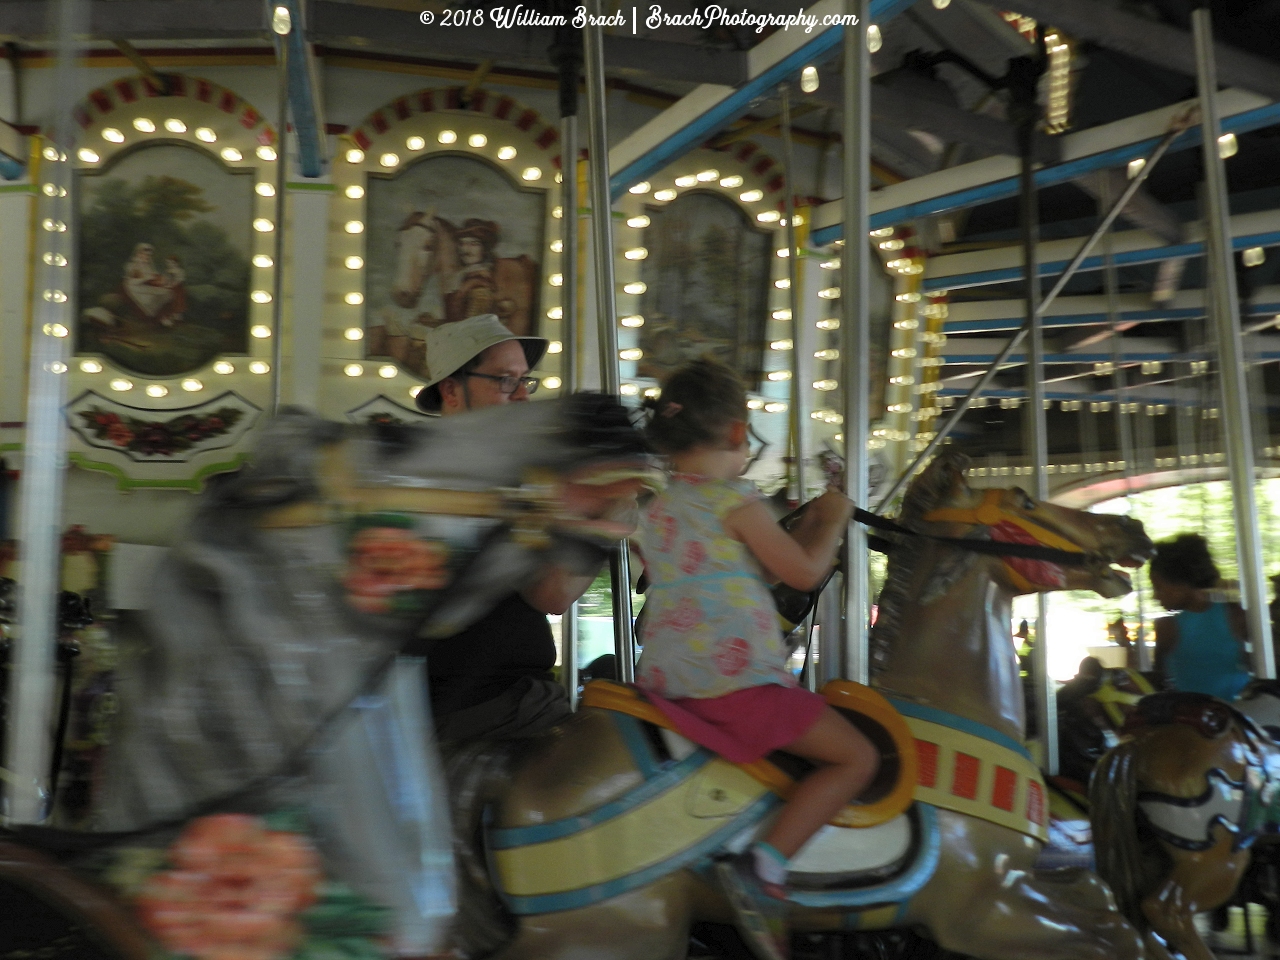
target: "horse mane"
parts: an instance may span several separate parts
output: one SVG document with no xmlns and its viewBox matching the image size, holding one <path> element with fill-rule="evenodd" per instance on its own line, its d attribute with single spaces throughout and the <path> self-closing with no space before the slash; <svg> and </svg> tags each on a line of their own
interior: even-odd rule
<svg viewBox="0 0 1280 960">
<path fill-rule="evenodd" d="M 928 541 L 921 538 L 898 536 L 893 541 L 885 583 L 877 600 L 877 617 L 870 633 L 870 667 L 873 672 L 883 668 L 893 643 L 899 632 L 904 612 L 919 604 L 921 598 L 910 590 L 918 561 Z M 955 450 L 947 450 L 937 456 L 911 484 L 903 498 L 898 518 L 902 525 L 914 529 L 919 526 L 924 515 L 946 503 L 955 485 L 957 474 L 962 474 L 969 464 L 969 457 Z"/>
</svg>

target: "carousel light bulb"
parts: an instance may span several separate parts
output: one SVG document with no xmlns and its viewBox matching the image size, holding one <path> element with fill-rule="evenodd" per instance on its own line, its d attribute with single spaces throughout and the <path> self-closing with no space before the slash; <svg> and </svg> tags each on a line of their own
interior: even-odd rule
<svg viewBox="0 0 1280 960">
<path fill-rule="evenodd" d="M 647 285 L 643 282 L 639 281 L 635 281 L 624 284 L 623 289 L 624 293 L 631 295 L 641 295 L 645 293 L 647 289 Z"/>
<path fill-rule="evenodd" d="M 554 376 L 550 376 L 542 379 L 540 384 L 547 389 L 558 389 L 562 386 L 562 382 L 561 378 Z"/>
<path fill-rule="evenodd" d="M 271 337 L 272 332 L 270 327 L 262 324 L 252 325 L 250 330 L 251 336 L 257 339 L 267 339 Z"/>
<path fill-rule="evenodd" d="M 391 379 L 397 376 L 399 371 L 398 367 L 393 364 L 384 364 L 379 367 L 378 372 L 379 376 L 384 379 Z"/>
<path fill-rule="evenodd" d="M 814 352 L 814 358 L 817 359 L 827 361 L 839 359 L 840 353 L 838 349 L 830 348 Z"/>
<path fill-rule="evenodd" d="M 553 273 L 548 278 L 548 283 L 553 286 L 557 287 L 563 285 L 563 275 L 559 273 Z"/>
<path fill-rule="evenodd" d="M 344 366 L 343 371 L 346 376 L 351 377 L 361 377 L 364 371 L 362 365 L 357 363 L 351 363 Z"/>
<path fill-rule="evenodd" d="M 647 181 L 642 181 L 635 184 L 628 189 L 628 193 L 635 195 L 642 195 L 649 192 L 651 188 L 651 184 Z"/>
<path fill-rule="evenodd" d="M 132 389 L 134 385 L 131 381 L 125 378 L 116 378 L 111 380 L 109 385 L 112 390 L 119 392 L 125 392 Z"/>
<path fill-rule="evenodd" d="M 221 157 L 227 162 L 238 162 L 243 159 L 243 155 L 241 151 L 234 147 L 225 147 L 220 153 Z"/>
<path fill-rule="evenodd" d="M 781 339 L 773 341 L 769 344 L 770 349 L 776 351 L 787 351 L 792 350 L 794 345 L 793 340 L 789 339 Z"/>
<path fill-rule="evenodd" d="M 622 326 L 630 328 L 636 328 L 644 325 L 644 317 L 640 315 L 628 315 L 620 318 L 619 322 Z"/>
<path fill-rule="evenodd" d="M 113 143 L 121 143 L 126 139 L 124 135 L 119 129 L 112 127 L 107 127 L 100 132 L 103 139 Z"/>
<path fill-rule="evenodd" d="M 557 219 L 561 219 L 563 215 L 563 207 L 558 205 L 553 208 L 552 213 L 553 218 Z"/>
<path fill-rule="evenodd" d="M 353 220 L 345 222 L 344 229 L 348 234 L 361 234 L 364 230 L 364 223 L 358 220 Z"/>
<path fill-rule="evenodd" d="M 643 358 L 643 351 L 639 348 L 627 348 L 619 351 L 619 358 L 624 361 L 637 361 Z"/>
<path fill-rule="evenodd" d="M 260 196 L 268 198 L 274 197 L 276 192 L 273 184 L 262 180 L 255 185 L 255 192 Z"/>
<path fill-rule="evenodd" d="M 344 191 L 346 197 L 354 200 L 363 198 L 365 194 L 365 191 L 363 187 L 358 185 L 349 185 Z"/>
<path fill-rule="evenodd" d="M 515 147 L 507 145 L 499 148 L 497 152 L 498 159 L 505 161 L 513 159 L 517 156 L 517 151 Z"/>
<path fill-rule="evenodd" d="M 1131 180 L 1135 178 L 1141 173 L 1147 162 L 1145 158 L 1137 158 L 1129 162 L 1127 166 L 1127 178 Z"/>
<path fill-rule="evenodd" d="M 357 148 L 353 148 L 346 151 L 345 156 L 346 161 L 351 164 L 358 164 L 363 162 L 365 158 L 365 154 L 363 150 Z"/>
<path fill-rule="evenodd" d="M 791 309 L 780 309 L 772 312 L 770 317 L 774 320 L 779 321 L 789 321 L 792 317 Z"/>
<path fill-rule="evenodd" d="M 647 249 L 643 247 L 638 247 L 629 249 L 624 252 L 624 257 L 629 260 L 636 261 L 646 259 L 648 255 Z"/>
<path fill-rule="evenodd" d="M 424 138 L 420 136 L 412 136 L 407 138 L 405 144 L 407 149 L 414 152 L 419 151 L 425 148 L 426 142 Z"/>
<path fill-rule="evenodd" d="M 1242 258 L 1243 264 L 1247 267 L 1254 267 L 1259 266 L 1265 262 L 1265 251 L 1263 247 L 1252 247 L 1244 250 L 1242 254 Z"/>
<path fill-rule="evenodd" d="M 82 162 L 89 163 L 95 163 L 99 161 L 100 157 L 96 151 L 87 147 L 82 147 L 77 152 L 77 156 Z"/>
<path fill-rule="evenodd" d="M 800 79 L 800 84 L 801 90 L 805 93 L 814 93 L 819 89 L 820 81 L 818 70 L 815 65 L 807 65 L 802 71 Z"/>
<path fill-rule="evenodd" d="M 291 32 L 292 26 L 292 20 L 290 11 L 288 7 L 284 5 L 276 5 L 273 10 L 271 25 L 274 33 L 280 36 L 286 36 Z"/>
<path fill-rule="evenodd" d="M 155 132 L 156 126 L 154 122 L 148 118 L 144 117 L 138 117 L 133 120 L 133 125 L 136 130 L 145 133 L 150 133 Z"/>
<path fill-rule="evenodd" d="M 145 393 L 152 398 L 160 398 L 165 396 L 169 393 L 168 388 L 160 384 L 150 384 L 145 389 Z"/>
<path fill-rule="evenodd" d="M 838 330 L 840 327 L 840 319 L 828 318 L 817 322 L 815 325 L 818 329 L 831 331 L 832 330 Z"/>
<path fill-rule="evenodd" d="M 883 38 L 879 27 L 875 24 L 870 24 L 867 30 L 867 47 L 869 52 L 873 54 L 879 51 L 883 44 Z"/>
<path fill-rule="evenodd" d="M 468 144 L 474 148 L 481 148 L 487 145 L 488 140 L 486 135 L 479 133 L 473 133 L 468 138 Z"/>
<path fill-rule="evenodd" d="M 720 179 L 719 184 L 722 188 L 733 189 L 740 187 L 744 182 L 744 178 L 739 175 L 731 175 Z"/>
<path fill-rule="evenodd" d="M 252 262 L 255 267 L 264 269 L 272 267 L 274 262 L 270 256 L 263 254 L 258 254 L 253 257 Z"/>
<path fill-rule="evenodd" d="M 767 379 L 771 381 L 778 382 L 790 380 L 792 376 L 791 370 L 778 370 L 767 373 Z"/>
<path fill-rule="evenodd" d="M 43 330 L 45 334 L 57 338 L 66 338 L 69 334 L 69 330 L 64 324 L 58 323 L 51 323 L 44 325 Z"/>
<path fill-rule="evenodd" d="M 885 227 L 870 231 L 869 236 L 874 239 L 890 237 L 895 233 L 895 227 Z"/>
<path fill-rule="evenodd" d="M 648 227 L 651 222 L 650 218 L 646 215 L 639 215 L 627 219 L 626 223 L 629 228 L 642 229 Z"/>
<path fill-rule="evenodd" d="M 790 278 L 781 278 L 774 281 L 773 286 L 778 289 L 783 290 L 789 289 L 791 285 Z"/>
<path fill-rule="evenodd" d="M 639 394 L 639 387 L 633 383 L 624 383 L 620 385 L 620 394 L 628 396 L 634 396 Z"/>
<path fill-rule="evenodd" d="M 812 385 L 814 389 L 825 392 L 834 390 L 838 388 L 838 381 L 833 379 L 823 379 L 814 382 Z"/>
<path fill-rule="evenodd" d="M 1235 133 L 1228 133 L 1221 135 L 1218 139 L 1218 148 L 1220 159 L 1227 159 L 1235 155 L 1238 151 L 1238 141 Z"/>
<path fill-rule="evenodd" d="M 212 128 L 206 127 L 200 127 L 195 130 L 195 135 L 197 139 L 205 143 L 213 143 L 217 141 L 217 134 Z M 104 131 L 104 136 L 106 136 L 107 131 Z M 115 142 L 122 142 L 123 136 L 121 140 Z"/>
<path fill-rule="evenodd" d="M 256 375 L 264 375 L 270 372 L 271 369 L 270 364 L 264 361 L 252 361 L 249 365 L 250 372 Z"/>
<path fill-rule="evenodd" d="M 552 307 L 547 312 L 547 318 L 553 320 L 560 320 L 563 316 L 563 309 L 560 307 Z"/>
<path fill-rule="evenodd" d="M 562 352 L 563 348 L 562 342 L 557 340 L 553 340 L 548 343 L 546 352 L 549 354 L 558 354 Z"/>
<path fill-rule="evenodd" d="M 399 156 L 392 152 L 386 152 L 381 155 L 379 159 L 380 165 L 387 168 L 392 168 L 398 165 L 400 161 Z"/>
<path fill-rule="evenodd" d="M 675 189 L 666 188 L 654 192 L 653 196 L 655 200 L 662 202 L 667 202 L 675 199 L 678 194 Z"/>
<path fill-rule="evenodd" d="M 549 246 L 550 251 L 554 253 L 561 253 L 563 250 L 563 242 L 558 239 L 553 241 Z"/>
<path fill-rule="evenodd" d="M 358 270 L 362 268 L 364 264 L 363 258 L 356 256 L 347 256 L 344 261 L 344 265 L 347 269 L 354 270 Z"/>
<path fill-rule="evenodd" d="M 416 385 L 410 388 L 408 392 L 411 398 L 416 399 L 420 394 L 423 389 L 423 385 Z"/>
<path fill-rule="evenodd" d="M 778 401 L 765 402 L 763 409 L 767 413 L 778 413 L 785 412 L 788 408 L 786 403 Z"/>
<path fill-rule="evenodd" d="M 531 166 L 523 170 L 521 176 L 523 180 L 530 182 L 538 180 L 542 177 L 543 173 L 540 168 Z"/>
<path fill-rule="evenodd" d="M 261 145 L 256 148 L 255 152 L 258 158 L 267 162 L 274 162 L 277 158 L 277 153 L 273 147 L 266 145 Z"/>
<path fill-rule="evenodd" d="M 883 241 L 878 244 L 879 249 L 887 251 L 896 251 L 905 248 L 905 242 L 901 239 L 897 238 Z"/>
<path fill-rule="evenodd" d="M 364 335 L 363 329 L 359 327 L 349 327 L 344 330 L 344 338 L 349 341 L 359 341 L 363 339 Z"/>
<path fill-rule="evenodd" d="M 198 379 L 192 378 L 182 380 L 181 385 L 182 389 L 187 392 L 197 392 L 203 389 L 203 383 Z"/>
<path fill-rule="evenodd" d="M 757 221 L 764 223 L 771 223 L 779 221 L 781 218 L 781 214 L 775 210 L 770 210 L 759 213 L 756 217 Z"/>
<path fill-rule="evenodd" d="M 442 144 L 454 144 L 457 140 L 457 133 L 453 130 L 447 129 L 439 132 L 437 136 L 438 142 Z"/>
<path fill-rule="evenodd" d="M 266 290 L 254 290 L 251 294 L 251 298 L 255 303 L 262 304 L 266 304 L 272 302 L 272 294 Z"/>
<path fill-rule="evenodd" d="M 182 120 L 175 118 L 169 118 L 164 121 L 164 128 L 169 132 L 177 134 L 185 133 L 187 130 L 187 125 Z"/>
<path fill-rule="evenodd" d="M 710 182 L 718 180 L 719 176 L 719 171 L 714 169 L 707 169 L 696 174 L 696 182 Z"/>
<path fill-rule="evenodd" d="M 214 363 L 212 367 L 213 371 L 220 375 L 228 375 L 235 372 L 235 368 L 233 364 L 225 360 L 221 360 Z"/>
<path fill-rule="evenodd" d="M 764 194 L 763 190 L 757 189 L 752 189 L 741 193 L 739 199 L 743 202 L 749 203 L 758 201 L 763 198 Z"/>
<path fill-rule="evenodd" d="M 950 4 L 951 0 L 932 0 L 934 8 L 939 10 L 946 9 Z"/>
<path fill-rule="evenodd" d="M 364 297 L 362 293 L 354 291 L 344 295 L 344 301 L 349 305 L 361 305 L 364 301 Z"/>
<path fill-rule="evenodd" d="M 82 373 L 94 374 L 101 373 L 104 369 L 102 363 L 96 360 L 88 359 L 80 361 L 79 368 Z"/>
<path fill-rule="evenodd" d="M 789 247 L 784 247 L 776 250 L 775 255 L 780 258 L 788 258 L 791 252 Z"/>
</svg>

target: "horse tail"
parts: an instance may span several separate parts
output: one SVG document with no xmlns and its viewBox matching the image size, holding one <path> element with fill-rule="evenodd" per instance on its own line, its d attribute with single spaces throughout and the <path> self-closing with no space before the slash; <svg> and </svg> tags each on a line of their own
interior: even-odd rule
<svg viewBox="0 0 1280 960">
<path fill-rule="evenodd" d="M 1090 815 L 1097 873 L 1113 891 L 1120 911 L 1142 931 L 1150 926 L 1142 912 L 1141 904 L 1158 878 L 1152 862 L 1162 853 L 1139 834 L 1138 807 L 1138 766 L 1143 740 L 1125 742 L 1107 752 L 1097 764 L 1089 783 Z"/>
</svg>

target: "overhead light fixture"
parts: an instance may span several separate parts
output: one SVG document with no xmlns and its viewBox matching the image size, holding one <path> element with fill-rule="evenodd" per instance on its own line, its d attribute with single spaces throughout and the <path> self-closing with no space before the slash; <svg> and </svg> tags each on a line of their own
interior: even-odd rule
<svg viewBox="0 0 1280 960">
<path fill-rule="evenodd" d="M 800 84 L 801 90 L 805 93 L 814 93 L 819 89 L 820 81 L 819 75 L 816 66 L 808 65 L 802 71 L 800 79 Z"/>
<path fill-rule="evenodd" d="M 289 8 L 284 5 L 276 5 L 273 9 L 272 19 L 271 23 L 273 32 L 280 36 L 286 36 L 291 32 L 292 26 L 291 14 Z"/>
</svg>

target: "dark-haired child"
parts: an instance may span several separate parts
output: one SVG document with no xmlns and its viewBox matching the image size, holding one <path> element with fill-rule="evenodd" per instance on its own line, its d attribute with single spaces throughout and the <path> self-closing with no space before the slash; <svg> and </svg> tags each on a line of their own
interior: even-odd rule
<svg viewBox="0 0 1280 960">
<path fill-rule="evenodd" d="M 668 460 L 673 473 L 667 490 L 653 501 L 641 521 L 638 537 L 651 585 L 646 607 L 646 631 L 636 680 L 682 734 L 736 762 L 751 762 L 778 748 L 815 761 L 820 767 L 801 782 L 764 837 L 744 855 L 719 867 L 745 929 L 767 957 L 787 956 L 782 909 L 787 862 L 813 834 L 873 779 L 879 758 L 870 741 L 815 694 L 799 687 L 785 665 L 787 656 L 767 580 L 779 580 L 802 591 L 815 588 L 827 574 L 852 512 L 851 501 L 832 490 L 811 501 L 794 536 L 778 526 L 752 483 L 740 477 L 747 464 L 747 396 L 734 371 L 705 359 L 680 368 L 665 384 L 646 432 L 651 442 Z"/>
</svg>

